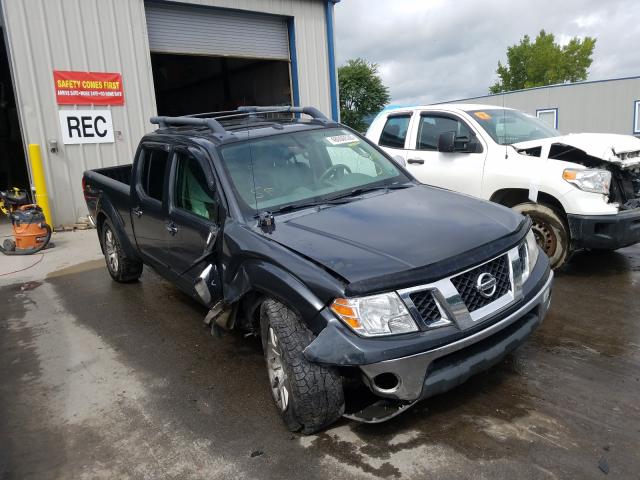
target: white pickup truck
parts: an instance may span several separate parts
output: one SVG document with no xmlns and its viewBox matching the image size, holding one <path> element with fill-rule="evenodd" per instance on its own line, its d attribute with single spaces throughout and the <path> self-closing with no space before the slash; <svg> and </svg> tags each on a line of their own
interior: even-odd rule
<svg viewBox="0 0 640 480">
<path fill-rule="evenodd" d="M 534 117 L 516 110 L 492 106 L 469 104 L 444 104 L 440 105 L 388 109 L 378 114 L 365 135 L 407 168 L 419 181 L 503 204 L 531 217 L 537 241 L 550 258 L 553 268 L 562 267 L 571 252 L 577 249 L 612 250 L 640 242 L 640 139 L 625 135 L 587 133 L 563 135 Z"/>
</svg>

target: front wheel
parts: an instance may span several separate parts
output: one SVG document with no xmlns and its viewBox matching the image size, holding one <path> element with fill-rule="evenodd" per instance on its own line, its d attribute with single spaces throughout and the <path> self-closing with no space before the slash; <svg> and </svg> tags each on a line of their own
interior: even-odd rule
<svg viewBox="0 0 640 480">
<path fill-rule="evenodd" d="M 336 421 L 344 413 L 344 395 L 340 376 L 335 370 L 309 362 L 304 356 L 303 351 L 314 339 L 314 335 L 309 331 L 295 312 L 276 300 L 268 299 L 262 304 L 260 314 L 262 343 L 265 355 L 267 370 L 273 399 L 280 414 L 290 431 L 301 431 L 306 434 L 314 433 Z"/>
<path fill-rule="evenodd" d="M 569 252 L 570 241 L 568 228 L 561 215 L 549 206 L 537 203 L 529 202 L 514 206 L 513 209 L 518 212 L 531 218 L 532 222 L 532 230 L 538 244 L 550 259 L 551 268 L 557 269 L 563 266 L 567 259 Z"/>
</svg>

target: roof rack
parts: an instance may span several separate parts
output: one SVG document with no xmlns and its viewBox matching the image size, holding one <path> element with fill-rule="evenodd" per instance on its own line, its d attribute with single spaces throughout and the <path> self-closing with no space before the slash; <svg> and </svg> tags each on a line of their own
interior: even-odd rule
<svg viewBox="0 0 640 480">
<path fill-rule="evenodd" d="M 324 124 L 333 122 L 315 107 L 268 106 L 242 106 L 234 111 L 229 111 L 202 113 L 192 115 L 172 117 L 166 116 L 155 116 L 150 118 L 150 123 L 159 125 L 159 128 L 166 128 L 170 126 L 202 126 L 208 128 L 221 140 L 228 136 L 233 134 L 225 129 L 219 120 L 241 117 L 252 116 L 256 114 L 281 113 L 305 114 L 317 121 Z"/>
<path fill-rule="evenodd" d="M 305 114 L 317 120 L 326 121 L 330 121 L 321 111 L 314 107 L 269 106 L 241 106 L 237 108 L 239 112 L 248 113 L 294 113 Z"/>
<path fill-rule="evenodd" d="M 195 118 L 184 116 L 173 117 L 163 116 L 155 116 L 150 118 L 150 122 L 153 124 L 158 124 L 160 128 L 166 128 L 169 126 L 179 126 L 183 125 L 200 126 L 205 126 L 212 130 L 215 133 L 219 133 L 223 134 L 227 132 L 222 125 L 216 120 L 212 118 Z"/>
</svg>

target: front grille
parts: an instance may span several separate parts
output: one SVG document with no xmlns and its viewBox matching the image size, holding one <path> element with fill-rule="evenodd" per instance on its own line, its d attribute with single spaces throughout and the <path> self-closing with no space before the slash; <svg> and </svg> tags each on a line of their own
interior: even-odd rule
<svg viewBox="0 0 640 480">
<path fill-rule="evenodd" d="M 469 312 L 472 312 L 489 304 L 509 292 L 510 288 L 510 274 L 507 255 L 502 255 L 494 260 L 459 275 L 451 278 L 451 281 L 459 293 Z M 496 292 L 489 298 L 482 296 L 476 287 L 476 283 L 479 276 L 484 273 L 491 273 L 496 279 Z"/>
<path fill-rule="evenodd" d="M 409 296 L 419 313 L 423 322 L 427 325 L 436 321 L 442 317 L 430 290 L 424 290 L 412 293 Z"/>
</svg>

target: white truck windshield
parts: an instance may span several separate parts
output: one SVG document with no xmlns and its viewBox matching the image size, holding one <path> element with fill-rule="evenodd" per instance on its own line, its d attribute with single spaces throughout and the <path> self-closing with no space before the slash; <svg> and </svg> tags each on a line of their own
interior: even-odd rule
<svg viewBox="0 0 640 480">
<path fill-rule="evenodd" d="M 470 110 L 466 111 L 491 137 L 495 142 L 501 145 L 508 145 L 526 141 L 561 136 L 560 132 L 548 126 L 536 118 L 527 114 L 515 110 L 501 109 L 483 109 L 481 110 Z"/>
</svg>

